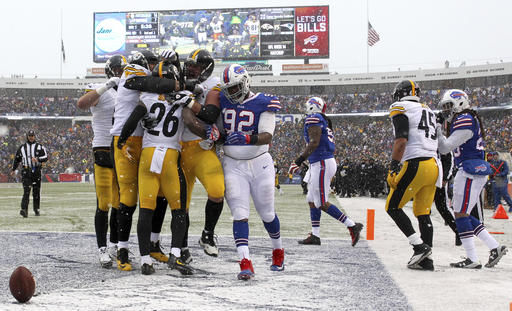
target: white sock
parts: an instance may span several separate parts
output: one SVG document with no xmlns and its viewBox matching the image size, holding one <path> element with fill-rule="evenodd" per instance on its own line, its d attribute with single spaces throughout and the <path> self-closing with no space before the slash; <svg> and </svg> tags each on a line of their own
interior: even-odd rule
<svg viewBox="0 0 512 311">
<path fill-rule="evenodd" d="M 491 236 L 487 230 L 487 229 L 484 228 L 477 236 L 481 241 L 485 243 L 487 247 L 491 250 L 498 247 L 499 245 L 499 243 Z"/>
<path fill-rule="evenodd" d="M 176 257 L 180 257 L 181 255 L 181 249 L 176 247 L 172 247 L 171 250 L 171 254 L 172 254 Z"/>
<path fill-rule="evenodd" d="M 152 232 L 151 233 L 150 241 L 156 243 L 158 240 L 159 242 L 160 233 L 156 233 Z"/>
<path fill-rule="evenodd" d="M 473 262 L 479 262 L 474 242 L 474 236 L 470 237 L 461 239 L 462 244 L 466 252 L 467 257 Z"/>
<path fill-rule="evenodd" d="M 248 246 L 244 245 L 237 247 L 237 251 L 239 255 L 240 260 L 244 259 L 245 258 L 250 260 L 249 251 L 249 250 Z"/>
<path fill-rule="evenodd" d="M 343 223 L 348 227 L 351 227 L 355 225 L 354 221 L 353 221 L 349 218 L 347 217 Z"/>
<path fill-rule="evenodd" d="M 282 239 L 280 238 L 276 239 L 271 239 L 272 243 L 273 250 L 274 249 L 281 249 L 282 247 Z"/>
<path fill-rule="evenodd" d="M 312 227 L 312 234 L 318 237 L 320 237 L 320 227 Z"/>
<path fill-rule="evenodd" d="M 415 232 L 415 233 L 408 237 L 409 243 L 412 245 L 418 245 L 423 244 L 423 242 L 419 234 Z"/>
<path fill-rule="evenodd" d="M 108 247 L 110 248 L 117 247 L 117 243 L 113 243 L 109 241 L 108 243 Z"/>
<path fill-rule="evenodd" d="M 119 241 L 118 243 L 118 247 L 119 249 L 123 248 L 128 249 L 129 243 L 128 241 Z"/>
<path fill-rule="evenodd" d="M 150 255 L 143 255 L 145 256 L 141 256 L 141 267 L 144 264 L 152 265 L 153 263 L 152 259 L 151 259 Z"/>
</svg>

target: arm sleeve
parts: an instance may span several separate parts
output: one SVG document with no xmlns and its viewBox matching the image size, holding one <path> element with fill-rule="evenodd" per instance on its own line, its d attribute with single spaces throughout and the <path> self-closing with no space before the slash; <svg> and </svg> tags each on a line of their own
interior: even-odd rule
<svg viewBox="0 0 512 311">
<path fill-rule="evenodd" d="M 272 135 L 274 134 L 275 126 L 275 113 L 267 111 L 264 111 L 260 116 L 259 122 L 258 125 L 258 133 L 264 133 L 264 132 L 268 133 Z"/>
<path fill-rule="evenodd" d="M 22 156 L 21 155 L 21 145 L 18 149 L 14 158 L 13 164 L 12 171 L 14 171 L 16 170 L 18 166 L 21 161 Z"/>
<path fill-rule="evenodd" d="M 392 117 L 392 120 L 394 129 L 395 139 L 400 138 L 404 138 L 408 139 L 409 126 L 408 117 L 404 114 L 396 114 L 396 115 Z"/>
<path fill-rule="evenodd" d="M 122 129 L 118 142 L 118 144 L 122 144 L 126 142 L 126 141 L 131 135 L 135 130 L 137 126 L 139 121 L 143 118 L 147 111 L 146 107 L 141 105 L 137 105 L 134 109 L 129 117 L 125 123 Z"/>
<path fill-rule="evenodd" d="M 41 145 L 41 150 L 43 154 L 42 155 L 38 157 L 38 161 L 42 163 L 48 161 L 48 157 L 47 152 L 44 146 Z"/>
<path fill-rule="evenodd" d="M 123 86 L 129 89 L 141 91 L 161 94 L 168 93 L 176 91 L 175 86 L 176 81 L 174 79 L 154 77 L 152 76 L 133 76 L 135 77 L 128 79 Z"/>
<path fill-rule="evenodd" d="M 440 154 L 445 154 L 453 150 L 464 143 L 468 140 L 472 138 L 473 134 L 472 130 L 466 130 L 468 129 L 454 131 L 447 139 L 441 132 L 439 127 L 438 130 L 438 146 Z"/>
<path fill-rule="evenodd" d="M 211 104 L 207 105 L 203 105 L 201 109 L 197 115 L 197 117 L 208 124 L 212 124 L 215 123 L 221 111 L 219 107 L 218 107 L 214 105 Z"/>
</svg>

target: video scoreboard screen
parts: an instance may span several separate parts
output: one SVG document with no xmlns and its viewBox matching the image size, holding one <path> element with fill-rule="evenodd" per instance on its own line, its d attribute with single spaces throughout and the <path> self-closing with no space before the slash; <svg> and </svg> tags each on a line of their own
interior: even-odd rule
<svg viewBox="0 0 512 311">
<path fill-rule="evenodd" d="M 204 48 L 210 51 L 214 58 L 226 60 L 288 59 L 295 58 L 329 58 L 329 6 L 309 6 L 300 7 L 190 10 L 134 12 L 102 12 L 94 13 L 94 62 L 104 62 L 113 55 L 120 54 L 127 56 L 138 50 L 149 49 L 157 54 L 163 49 L 174 49 L 181 55 L 186 55 L 198 48 Z"/>
</svg>

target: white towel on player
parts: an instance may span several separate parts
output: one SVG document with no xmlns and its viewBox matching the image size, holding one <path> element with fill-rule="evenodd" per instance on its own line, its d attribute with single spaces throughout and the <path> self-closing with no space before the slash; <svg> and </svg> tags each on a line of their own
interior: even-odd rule
<svg viewBox="0 0 512 311">
<path fill-rule="evenodd" d="M 167 148 L 165 147 L 159 146 L 161 147 L 156 147 L 153 155 L 151 164 L 150 168 L 150 172 L 161 174 L 163 163 L 166 154 Z"/>
</svg>

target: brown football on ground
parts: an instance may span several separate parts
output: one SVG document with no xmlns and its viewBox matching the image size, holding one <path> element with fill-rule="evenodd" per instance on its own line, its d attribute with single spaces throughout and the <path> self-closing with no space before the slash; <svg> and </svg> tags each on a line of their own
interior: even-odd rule
<svg viewBox="0 0 512 311">
<path fill-rule="evenodd" d="M 16 268 L 11 275 L 9 283 L 10 290 L 15 299 L 21 303 L 24 303 L 30 300 L 33 295 L 35 291 L 35 281 L 31 272 L 24 266 L 19 266 L 21 267 Z"/>
</svg>

